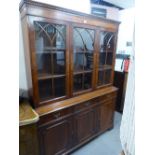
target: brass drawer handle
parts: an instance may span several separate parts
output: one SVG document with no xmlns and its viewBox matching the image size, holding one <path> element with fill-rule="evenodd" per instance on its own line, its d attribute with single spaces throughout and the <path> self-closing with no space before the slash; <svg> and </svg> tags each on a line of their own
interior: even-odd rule
<svg viewBox="0 0 155 155">
<path fill-rule="evenodd" d="M 56 118 L 60 117 L 60 112 L 56 114 L 54 114 L 55 119 Z"/>
</svg>

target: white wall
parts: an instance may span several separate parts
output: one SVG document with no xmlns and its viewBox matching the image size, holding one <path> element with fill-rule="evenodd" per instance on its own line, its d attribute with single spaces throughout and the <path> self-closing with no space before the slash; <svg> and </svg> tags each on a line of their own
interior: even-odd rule
<svg viewBox="0 0 155 155">
<path fill-rule="evenodd" d="M 132 47 L 126 47 L 126 42 L 129 41 L 127 42 L 132 42 L 133 38 L 134 26 L 134 8 L 128 8 L 130 9 L 126 9 L 119 12 L 119 21 L 121 21 L 121 23 L 119 27 L 118 39 L 117 48 L 117 53 L 119 53 L 119 51 L 125 51 L 127 55 L 128 54 L 131 54 Z"/>
<path fill-rule="evenodd" d="M 90 11 L 90 0 L 33 0 L 36 1 L 41 2 L 49 4 L 58 6 L 74 10 L 86 13 L 89 13 Z"/>
<path fill-rule="evenodd" d="M 19 18 L 19 88 L 26 90 L 27 90 L 28 87 L 27 86 L 26 74 L 25 63 L 24 53 L 23 44 L 22 33 L 21 26 L 21 22 Z"/>
</svg>

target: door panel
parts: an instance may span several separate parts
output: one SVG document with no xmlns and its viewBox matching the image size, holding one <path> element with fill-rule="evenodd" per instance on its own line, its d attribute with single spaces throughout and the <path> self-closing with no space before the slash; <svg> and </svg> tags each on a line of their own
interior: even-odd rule
<svg viewBox="0 0 155 155">
<path fill-rule="evenodd" d="M 42 155 L 60 155 L 71 147 L 72 131 L 72 127 L 71 123 L 72 123 L 71 119 L 67 119 L 62 121 L 61 121 L 50 126 L 42 128 L 40 131 L 40 137 L 41 143 L 40 141 L 41 151 Z"/>
<path fill-rule="evenodd" d="M 86 140 L 92 136 L 93 136 L 93 135 L 95 132 L 95 110 L 88 110 L 90 111 L 81 112 L 80 114 L 76 115 L 74 120 L 75 122 L 76 139 L 76 143 L 79 143 L 85 140 Z"/>
<path fill-rule="evenodd" d="M 107 129 L 112 127 L 113 126 L 113 122 L 114 112 L 115 99 L 111 99 L 113 100 L 108 101 L 105 103 L 101 104 L 100 108 L 99 106 L 100 110 L 100 120 L 99 118 L 100 124 L 100 131 L 103 132 L 107 130 Z"/>
</svg>

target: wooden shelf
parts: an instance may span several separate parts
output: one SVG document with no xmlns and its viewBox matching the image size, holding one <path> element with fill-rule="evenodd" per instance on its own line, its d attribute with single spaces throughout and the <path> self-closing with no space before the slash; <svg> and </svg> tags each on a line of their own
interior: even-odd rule
<svg viewBox="0 0 155 155">
<path fill-rule="evenodd" d="M 65 49 L 64 51 L 56 50 L 58 51 L 37 51 L 36 54 L 53 54 L 60 53 L 64 53 Z"/>
<path fill-rule="evenodd" d="M 54 75 L 46 73 L 42 73 L 44 74 L 39 74 L 38 79 L 39 80 L 43 80 L 55 78 L 65 77 L 65 74 L 60 74 L 56 75 L 58 74 Z"/>
<path fill-rule="evenodd" d="M 76 71 L 72 74 L 76 75 L 86 73 L 90 73 L 94 71 L 92 70 L 80 70 Z"/>
<path fill-rule="evenodd" d="M 112 65 L 100 65 L 98 69 L 99 71 L 108 70 L 112 69 Z"/>
</svg>

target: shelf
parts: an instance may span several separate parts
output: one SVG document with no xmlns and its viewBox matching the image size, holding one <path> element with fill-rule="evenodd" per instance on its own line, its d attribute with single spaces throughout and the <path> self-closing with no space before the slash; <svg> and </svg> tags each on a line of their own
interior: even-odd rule
<svg viewBox="0 0 155 155">
<path fill-rule="evenodd" d="M 63 74 L 59 75 L 61 74 L 57 75 L 58 74 L 54 75 L 46 73 L 42 73 L 44 74 L 39 74 L 38 76 L 38 80 L 44 80 L 48 79 L 55 78 L 65 77 L 65 74 Z"/>
<path fill-rule="evenodd" d="M 60 51 L 65 51 L 66 49 L 65 48 L 61 48 L 60 46 L 60 48 L 56 47 L 45 47 L 44 50 L 57 51 L 57 50 Z"/>
<path fill-rule="evenodd" d="M 110 65 L 99 65 L 98 71 L 99 69 L 99 71 L 108 70 L 112 69 L 112 66 Z"/>
<path fill-rule="evenodd" d="M 64 51 L 56 50 L 58 51 L 36 51 L 36 54 L 51 54 L 64 53 L 65 49 Z"/>
<path fill-rule="evenodd" d="M 104 53 L 108 52 L 109 53 L 113 53 L 113 49 L 100 49 L 99 53 Z"/>
<path fill-rule="evenodd" d="M 92 70 L 80 70 L 76 71 L 72 74 L 76 75 L 86 73 L 90 73 L 94 71 Z"/>
</svg>

